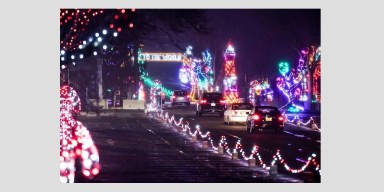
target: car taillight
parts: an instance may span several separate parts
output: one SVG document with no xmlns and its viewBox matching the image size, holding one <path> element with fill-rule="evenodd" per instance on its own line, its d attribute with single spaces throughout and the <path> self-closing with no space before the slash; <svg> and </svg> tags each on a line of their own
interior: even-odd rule
<svg viewBox="0 0 384 192">
<path fill-rule="evenodd" d="M 171 96 L 171 99 L 175 99 L 175 96 Z"/>
<path fill-rule="evenodd" d="M 251 118 L 253 120 L 260 120 L 260 116 L 258 115 L 252 115 Z"/>
<path fill-rule="evenodd" d="M 205 104 L 203 103 L 207 103 L 207 100 L 201 100 L 200 103 Z"/>
<path fill-rule="evenodd" d="M 220 100 L 221 105 L 222 104 L 225 104 L 227 102 L 224 100 Z"/>
<path fill-rule="evenodd" d="M 278 119 L 279 121 L 283 121 L 285 119 L 281 116 L 279 116 Z"/>
<path fill-rule="evenodd" d="M 187 98 L 190 98 L 190 95 L 188 95 Z"/>
</svg>

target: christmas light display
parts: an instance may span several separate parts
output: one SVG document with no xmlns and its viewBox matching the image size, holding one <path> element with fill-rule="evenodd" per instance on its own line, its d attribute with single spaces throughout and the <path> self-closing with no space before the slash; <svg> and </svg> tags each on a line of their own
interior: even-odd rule
<svg viewBox="0 0 384 192">
<path fill-rule="evenodd" d="M 207 81 L 205 83 L 206 85 L 204 86 L 208 92 L 212 92 L 214 88 L 213 86 L 214 81 L 213 78 L 214 74 L 212 66 L 212 57 L 209 51 L 210 50 L 206 50 L 202 53 L 203 57 L 203 61 L 205 65 L 203 71 L 206 77 Z"/>
<path fill-rule="evenodd" d="M 295 115 L 293 119 L 291 120 L 289 120 L 288 115 L 286 115 L 284 114 L 286 122 L 292 123 L 296 123 L 295 124 L 300 126 L 301 125 L 307 126 L 307 125 L 311 124 L 311 126 L 313 129 L 320 130 L 319 126 L 316 124 L 314 119 L 312 118 L 314 117 L 310 117 L 308 121 L 304 123 L 303 120 L 300 119 L 298 115 Z"/>
<path fill-rule="evenodd" d="M 139 67 L 140 79 L 144 84 L 145 85 L 151 88 L 157 89 L 161 89 L 161 91 L 166 95 L 164 96 L 170 97 L 173 95 L 173 91 L 164 87 L 163 85 L 159 85 L 155 79 L 155 81 L 150 78 L 147 71 L 145 69 L 146 61 L 155 61 L 160 62 L 158 61 L 176 62 L 180 62 L 180 59 L 183 58 L 181 54 L 177 53 L 146 53 L 142 52 L 143 48 L 143 45 L 141 44 L 138 49 L 138 61 Z"/>
<path fill-rule="evenodd" d="M 305 101 L 306 99 L 305 94 L 306 88 L 305 90 L 306 85 L 305 70 L 303 70 L 303 67 L 299 59 L 299 64 L 297 68 L 299 70 L 291 70 L 289 64 L 286 62 L 281 62 L 279 65 L 279 70 L 282 76 L 278 77 L 276 80 L 277 86 L 280 91 L 285 95 L 288 101 L 288 102 L 279 109 L 282 109 L 288 107 L 287 111 L 294 112 L 299 112 L 304 110 L 304 107 L 297 104 L 295 104 L 294 100 L 301 101 Z M 302 88 L 304 88 L 304 91 L 302 91 Z"/>
<path fill-rule="evenodd" d="M 208 50 L 203 51 L 202 54 L 203 59 L 198 58 L 193 56 L 192 51 L 192 46 L 188 46 L 183 56 L 183 64 L 179 71 L 179 78 L 182 83 L 187 84 L 189 83 L 191 86 L 190 96 L 192 100 L 196 100 L 196 95 L 200 92 L 209 92 L 213 91 L 213 75 L 214 75 L 212 67 L 212 59 L 211 55 Z"/>
<path fill-rule="evenodd" d="M 133 27 L 134 13 L 134 9 L 129 10 L 127 9 L 60 9 L 60 57 L 61 73 L 67 77 L 61 79 L 61 83 L 69 84 L 69 71 L 75 71 L 70 83 L 73 85 L 82 81 L 81 88 L 90 87 L 84 83 L 86 76 L 82 79 L 78 78 L 84 71 L 82 67 L 75 69 L 70 68 L 78 64 L 90 64 L 96 56 L 98 63 L 102 63 L 103 75 L 98 80 L 103 79 L 102 85 L 107 89 L 115 90 L 119 87 L 124 93 L 130 89 L 133 84 L 137 83 L 125 70 L 116 70 L 116 68 L 125 68 L 134 62 L 133 48 L 132 43 L 124 43 L 124 47 L 120 45 L 122 41 L 116 41 L 122 37 L 126 39 L 125 37 L 119 34 L 132 32 Z M 128 51 L 121 49 L 127 46 Z M 92 60 L 85 60 L 92 57 Z M 92 84 L 91 89 L 95 88 Z"/>
<path fill-rule="evenodd" d="M 321 91 L 320 93 L 321 72 L 321 47 L 319 47 L 312 45 L 313 46 L 309 46 L 306 50 L 302 50 L 301 53 L 301 58 L 300 58 L 303 63 L 304 66 L 310 76 L 308 79 L 309 99 L 314 103 L 320 103 L 320 99 Z"/>
<path fill-rule="evenodd" d="M 188 46 L 184 54 L 174 53 L 146 53 L 142 52 L 142 45 L 138 50 L 138 59 L 140 76 L 145 85 L 150 87 L 154 86 L 154 83 L 145 70 L 144 67 L 146 61 L 158 61 L 177 62 L 182 61 L 182 65 L 179 71 L 179 78 L 182 84 L 190 84 L 191 88 L 190 92 L 190 96 L 192 101 L 196 100 L 196 94 L 200 91 L 213 91 L 213 80 L 212 59 L 211 55 L 207 49 L 202 53 L 203 59 L 193 57 L 192 50 L 192 46 Z M 162 86 L 163 91 L 167 97 L 171 97 L 174 92 Z"/>
<path fill-rule="evenodd" d="M 299 112 L 304 110 L 303 106 L 297 104 L 297 102 L 305 102 L 309 101 L 316 102 L 320 102 L 320 85 L 321 73 L 320 69 L 321 63 L 321 51 L 320 47 L 311 46 L 306 50 L 302 50 L 298 65 L 296 69 L 290 70 L 288 63 L 284 62 L 279 64 L 279 70 L 282 76 L 277 78 L 277 86 L 281 92 L 285 95 L 288 101 L 286 105 L 285 105 L 280 108 L 288 107 L 288 111 L 293 112 Z"/>
<path fill-rule="evenodd" d="M 182 56 L 184 56 L 180 53 L 157 53 L 142 52 L 139 56 L 141 59 L 142 60 L 156 62 L 181 62 L 182 60 Z"/>
<path fill-rule="evenodd" d="M 138 100 L 142 100 L 145 101 L 145 97 L 146 99 L 145 94 L 144 86 L 142 82 L 139 82 L 139 87 L 138 96 Z"/>
<path fill-rule="evenodd" d="M 257 159 L 260 166 L 265 169 L 268 170 L 277 163 L 279 163 L 289 172 L 295 174 L 301 173 L 307 170 L 310 165 L 313 165 L 314 169 L 320 173 L 320 164 L 317 162 L 316 157 L 317 155 L 313 153 L 312 155 L 302 162 L 305 164 L 298 169 L 294 169 L 290 167 L 284 158 L 283 158 L 279 149 L 272 155 L 272 160 L 269 165 L 264 162 L 261 154 L 259 151 L 260 147 L 256 145 L 253 146 L 249 156 L 246 156 L 240 140 L 238 140 L 233 149 L 230 148 L 227 141 L 225 136 L 221 136 L 219 143 L 218 141 L 218 146 L 214 146 L 214 142 L 211 137 L 211 133 L 209 131 L 204 135 L 200 130 L 200 126 L 196 126 L 195 131 L 192 131 L 187 120 L 184 125 L 182 122 L 183 118 L 181 117 L 179 121 L 175 120 L 174 115 L 170 116 L 167 112 L 160 111 L 157 113 L 157 117 L 158 117 L 169 124 L 173 125 L 177 128 L 181 128 L 183 133 L 188 133 L 192 137 L 196 139 L 198 135 L 203 139 L 207 139 L 211 143 L 211 147 L 215 150 L 223 149 L 228 155 L 233 157 L 234 153 L 240 152 L 244 160 Z"/>
<path fill-rule="evenodd" d="M 149 100 L 150 102 L 151 103 L 147 104 L 147 110 L 150 111 L 157 111 L 157 110 L 161 104 L 160 102 L 161 102 L 158 97 L 161 96 L 162 90 L 162 83 L 158 80 L 154 80 L 152 85 L 149 85 L 150 89 L 150 96 Z"/>
<path fill-rule="evenodd" d="M 225 76 L 223 81 L 224 87 L 223 94 L 224 98 L 228 104 L 229 103 L 238 102 L 237 80 L 235 65 L 235 51 L 232 45 L 229 43 L 227 48 L 224 54 L 225 63 L 224 64 Z"/>
<path fill-rule="evenodd" d="M 265 80 L 254 80 L 250 82 L 249 94 L 248 99 L 249 97 L 249 102 L 254 105 L 260 105 L 260 96 L 262 100 L 266 102 L 271 102 L 273 99 L 273 91 L 270 87 L 269 82 L 268 84 L 268 79 L 263 79 Z"/>
<path fill-rule="evenodd" d="M 187 84 L 189 83 L 191 87 L 190 92 L 190 97 L 192 101 L 196 101 L 196 95 L 198 91 L 198 81 L 196 72 L 195 67 L 196 69 L 196 63 L 192 61 L 194 61 L 192 52 L 193 48 L 192 46 L 188 46 L 187 45 L 185 53 L 184 51 L 182 62 L 183 61 L 182 65 L 179 71 L 179 78 L 182 83 Z"/>
<path fill-rule="evenodd" d="M 129 13 L 124 9 L 60 9 L 60 63 L 73 62 L 77 59 L 81 59 L 90 55 L 96 55 L 100 52 L 113 49 L 113 47 L 107 45 L 110 40 L 116 38 L 117 34 L 122 32 L 123 29 L 128 28 L 124 23 L 130 22 L 133 12 Z M 100 22 L 99 26 L 93 25 Z"/>
<path fill-rule="evenodd" d="M 65 85 L 60 88 L 60 182 L 65 183 L 74 183 L 76 169 L 75 164 L 78 158 L 81 162 L 81 172 L 86 178 L 91 179 L 98 175 L 100 171 L 99 155 L 90 133 L 85 126 L 74 118 L 73 114 L 79 112 L 80 100 L 75 90 L 71 87 Z"/>
</svg>

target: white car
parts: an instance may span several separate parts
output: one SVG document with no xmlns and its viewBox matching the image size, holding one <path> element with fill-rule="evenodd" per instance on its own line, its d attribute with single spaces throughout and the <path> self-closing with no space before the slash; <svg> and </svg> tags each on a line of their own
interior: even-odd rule
<svg viewBox="0 0 384 192">
<path fill-rule="evenodd" d="M 232 123 L 246 123 L 247 116 L 249 115 L 252 110 L 253 106 L 252 104 L 248 103 L 233 103 L 228 105 L 226 110 L 224 112 L 224 124 L 230 125 Z"/>
</svg>

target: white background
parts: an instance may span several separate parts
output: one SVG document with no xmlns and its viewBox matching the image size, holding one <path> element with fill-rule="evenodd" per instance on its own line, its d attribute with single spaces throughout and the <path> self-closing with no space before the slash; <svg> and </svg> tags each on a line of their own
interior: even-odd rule
<svg viewBox="0 0 384 192">
<path fill-rule="evenodd" d="M 10 1 L 1 3 L 0 20 L 1 54 L 0 67 L 1 137 L 0 141 L 1 151 L 0 165 L 1 191 L 155 191 L 241 191 L 245 190 L 258 191 L 302 191 L 349 190 L 360 191 L 369 188 L 379 188 L 383 171 L 381 162 L 382 144 L 382 131 L 383 107 L 382 64 L 384 27 L 383 22 L 384 17 L 380 1 L 330 1 L 278 0 L 252 1 L 247 0 L 225 1 L 204 0 L 182 1 L 169 0 L 155 1 L 131 0 L 127 1 L 115 0 L 102 1 L 54 0 L 36 0 L 32 1 Z M 279 183 L 263 184 L 259 183 L 251 184 L 76 184 L 59 184 L 59 43 L 60 39 L 59 12 L 60 8 L 133 8 L 139 8 L 321 8 L 322 84 L 322 136 L 321 141 L 322 157 L 321 161 L 322 179 L 320 184 L 285 184 Z"/>
</svg>

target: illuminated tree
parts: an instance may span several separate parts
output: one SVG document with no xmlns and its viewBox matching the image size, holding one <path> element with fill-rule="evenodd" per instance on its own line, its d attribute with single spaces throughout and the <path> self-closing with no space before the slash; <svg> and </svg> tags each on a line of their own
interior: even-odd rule
<svg viewBox="0 0 384 192">
<path fill-rule="evenodd" d="M 193 32 L 200 35 L 210 32 L 206 27 L 205 15 L 203 10 L 181 9 L 174 10 L 174 9 L 111 9 L 60 9 L 60 57 L 62 77 L 62 83 L 67 83 L 66 74 L 70 74 L 67 71 L 82 60 L 95 56 L 101 58 L 105 66 L 103 69 L 104 88 L 111 91 L 119 87 L 123 89 L 130 90 L 130 92 L 138 90 L 139 77 L 144 73 L 145 63 L 139 64 L 138 62 L 139 49 L 143 49 L 143 42 L 155 42 L 162 45 L 171 44 L 175 47 L 179 48 L 187 41 L 185 37 L 179 36 L 187 32 Z"/>
<path fill-rule="evenodd" d="M 320 103 L 320 98 L 321 92 L 320 88 L 321 74 L 321 50 L 320 46 L 315 46 L 313 45 L 301 51 L 301 56 L 300 60 L 304 63 L 305 68 L 308 72 L 308 99 L 305 103 L 305 108 L 312 111 L 312 107 L 311 103 Z"/>
<path fill-rule="evenodd" d="M 288 111 L 295 112 L 304 111 L 304 107 L 297 104 L 298 101 L 302 101 L 307 99 L 304 94 L 302 90 L 306 91 L 306 85 L 305 70 L 302 69 L 303 66 L 299 64 L 297 70 L 292 69 L 291 71 L 289 64 L 286 62 L 282 62 L 280 63 L 279 64 L 279 71 L 282 76 L 278 77 L 276 80 L 277 86 L 278 88 L 283 94 L 287 99 L 287 103 L 281 107 L 281 109 L 287 107 L 288 107 Z"/>
</svg>

